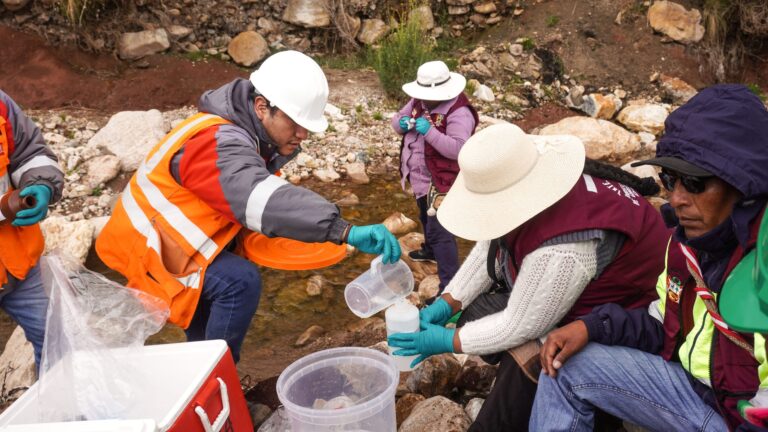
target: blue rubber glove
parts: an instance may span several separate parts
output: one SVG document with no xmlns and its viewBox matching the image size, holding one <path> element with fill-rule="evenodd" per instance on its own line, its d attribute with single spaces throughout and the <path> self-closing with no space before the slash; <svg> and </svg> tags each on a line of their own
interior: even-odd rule
<svg viewBox="0 0 768 432">
<path fill-rule="evenodd" d="M 408 131 L 410 126 L 409 122 L 411 118 L 407 116 L 404 116 L 400 118 L 399 122 L 399 126 L 403 132 L 407 132 Z"/>
<path fill-rule="evenodd" d="M 431 123 L 426 119 L 422 117 L 421 117 L 416 120 L 415 127 L 416 131 L 420 134 L 425 135 L 427 134 L 431 127 Z"/>
<path fill-rule="evenodd" d="M 398 261 L 401 255 L 401 249 L 399 243 L 392 233 L 386 229 L 383 224 L 375 224 L 377 225 L 357 226 L 352 226 L 348 234 L 347 243 L 357 248 L 364 253 L 368 253 L 382 255 L 382 262 L 385 264 L 392 264 Z"/>
<path fill-rule="evenodd" d="M 419 315 L 421 329 L 423 329 L 431 325 L 444 326 L 453 315 L 452 307 L 441 297 L 426 308 L 420 310 Z"/>
<path fill-rule="evenodd" d="M 428 324 L 427 327 L 419 332 L 411 333 L 399 333 L 393 334 L 388 337 L 388 346 L 395 348 L 402 348 L 393 352 L 394 355 L 406 356 L 419 355 L 411 364 L 411 368 L 428 357 L 433 355 L 454 352 L 453 343 L 455 329 L 448 329 L 436 325 Z"/>
<path fill-rule="evenodd" d="M 51 195 L 51 191 L 49 187 L 44 185 L 32 185 L 24 188 L 19 195 L 22 197 L 33 196 L 36 201 L 35 207 L 19 211 L 16 215 L 16 217 L 12 223 L 13 226 L 27 226 L 32 225 L 44 219 L 47 213 Z"/>
</svg>

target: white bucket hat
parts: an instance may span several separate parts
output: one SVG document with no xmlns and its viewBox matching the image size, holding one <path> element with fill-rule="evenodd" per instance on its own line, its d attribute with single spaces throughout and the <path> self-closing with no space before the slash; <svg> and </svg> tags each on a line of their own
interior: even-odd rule
<svg viewBox="0 0 768 432">
<path fill-rule="evenodd" d="M 546 136 L 528 135 L 515 125 L 507 123 L 489 126 L 468 139 L 457 156 L 460 169 L 455 182 L 438 209 L 437 218 L 444 227 L 457 236 L 474 241 L 499 238 L 521 225 L 565 196 L 573 187 L 582 173 L 585 161 L 585 150 L 582 141 L 578 137 L 567 135 L 550 135 Z"/>
<path fill-rule="evenodd" d="M 411 97 L 416 99 L 428 101 L 443 101 L 452 99 L 460 94 L 464 89 L 466 85 L 466 80 L 461 74 L 450 72 L 446 64 L 441 61 L 431 61 L 421 65 L 418 69 L 416 81 L 407 83 L 402 86 L 402 90 Z"/>
</svg>

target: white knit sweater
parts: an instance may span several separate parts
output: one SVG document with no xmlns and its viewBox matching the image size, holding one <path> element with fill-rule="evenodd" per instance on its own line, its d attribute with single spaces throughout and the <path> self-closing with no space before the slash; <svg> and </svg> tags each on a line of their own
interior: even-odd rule
<svg viewBox="0 0 768 432">
<path fill-rule="evenodd" d="M 598 240 L 544 246 L 528 254 L 523 260 L 517 279 L 514 284 L 507 307 L 502 311 L 468 323 L 458 331 L 463 353 L 488 354 L 502 351 L 543 336 L 559 322 L 573 306 L 580 295 L 596 274 Z M 486 263 L 490 242 L 484 241 L 477 243 L 445 290 L 465 308 L 479 295 L 489 289 L 492 283 L 486 269 Z"/>
</svg>

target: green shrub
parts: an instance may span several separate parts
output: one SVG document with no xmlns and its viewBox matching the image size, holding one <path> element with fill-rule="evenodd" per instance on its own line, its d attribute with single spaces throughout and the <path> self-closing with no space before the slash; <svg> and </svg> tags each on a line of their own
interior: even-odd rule
<svg viewBox="0 0 768 432">
<path fill-rule="evenodd" d="M 524 50 L 527 51 L 533 50 L 535 47 L 535 42 L 530 38 L 525 37 L 521 42 L 522 45 Z"/>
<path fill-rule="evenodd" d="M 551 15 L 547 17 L 546 22 L 547 26 L 550 27 L 554 27 L 559 23 L 560 19 L 560 17 L 555 15 Z"/>
<path fill-rule="evenodd" d="M 464 92 L 468 94 L 468 95 L 472 95 L 477 90 L 475 81 L 471 80 L 467 80 Z"/>
<path fill-rule="evenodd" d="M 372 53 L 372 64 L 378 74 L 381 83 L 386 93 L 391 97 L 403 98 L 401 87 L 404 83 L 415 80 L 417 70 L 420 65 L 428 61 L 433 60 L 432 55 L 433 43 L 421 29 L 418 22 L 413 22 L 409 20 L 400 24 L 396 30 L 387 37 L 378 50 Z"/>
<path fill-rule="evenodd" d="M 747 86 L 751 92 L 755 94 L 757 96 L 763 101 L 767 100 L 766 99 L 766 96 L 758 85 L 754 83 L 750 83 L 752 84 L 747 84 Z"/>
</svg>

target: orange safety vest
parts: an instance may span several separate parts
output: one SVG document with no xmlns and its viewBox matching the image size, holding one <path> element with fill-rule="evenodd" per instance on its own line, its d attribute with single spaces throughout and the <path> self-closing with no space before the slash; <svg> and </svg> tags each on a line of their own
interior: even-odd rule
<svg viewBox="0 0 768 432">
<path fill-rule="evenodd" d="M 128 280 L 128 286 L 139 289 L 164 300 L 170 307 L 169 321 L 184 328 L 188 327 L 197 307 L 207 267 L 241 229 L 241 225 L 233 222 L 220 212 L 212 208 L 192 192 L 178 184 L 171 174 L 171 160 L 185 142 L 207 128 L 229 122 L 218 116 L 200 113 L 187 119 L 166 135 L 150 152 L 131 179 L 96 242 L 96 251 L 105 264 L 124 275 Z"/>
<path fill-rule="evenodd" d="M 12 226 L 10 220 L 3 220 L 0 224 L 0 287 L 8 282 L 8 273 L 19 279 L 24 279 L 30 269 L 36 265 L 44 249 L 44 239 L 39 224 L 21 227 Z M 8 168 L 10 161 L 10 135 L 6 129 L 6 120 L 0 115 L 0 197 L 13 190 L 10 174 Z"/>
</svg>

